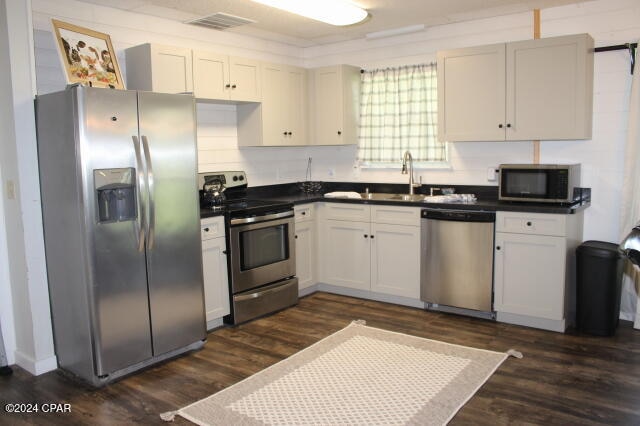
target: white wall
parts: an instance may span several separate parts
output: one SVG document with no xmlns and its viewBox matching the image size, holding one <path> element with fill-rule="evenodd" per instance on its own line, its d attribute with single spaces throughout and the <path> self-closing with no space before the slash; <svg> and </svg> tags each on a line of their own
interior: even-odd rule
<svg viewBox="0 0 640 426">
<path fill-rule="evenodd" d="M 3 181 L 2 226 L 6 236 L 6 255 L 0 262 L 8 263 L 7 271 L 3 272 L 2 295 L 10 295 L 11 305 L 7 307 L 7 299 L 1 302 L 3 329 L 6 321 L 13 321 L 13 333 L 8 333 L 9 358 L 33 374 L 39 374 L 56 368 L 57 364 L 54 352 L 45 264 L 37 158 L 35 126 L 35 114 L 33 100 L 35 85 L 30 1 L 18 0 L 3 0 L 0 5 L 3 11 L 2 43 L 5 47 L 2 52 L 2 69 L 3 73 L 2 100 L 3 124 L 0 165 Z M 8 271 L 10 292 L 6 289 L 4 280 Z M 11 182 L 14 190 L 7 190 Z M 7 55 L 10 63 L 5 62 Z"/>
<path fill-rule="evenodd" d="M 0 133 L 0 179 L 2 186 L 0 202 L 0 321 L 8 364 L 15 364 L 15 354 L 16 342 L 11 285 L 10 260 L 8 246 L 7 225 L 12 225 L 11 220 L 6 220 L 4 215 L 12 215 L 11 206 L 5 205 L 11 203 L 6 193 L 7 181 L 15 176 L 7 170 L 9 166 L 7 160 L 16 157 L 11 154 L 15 149 L 13 125 L 12 84 L 11 78 L 1 78 L 0 83 L 0 128 L 6 129 Z M 5 0 L 0 0 L 0 72 L 5 76 L 10 76 L 9 36 L 7 30 L 7 13 Z"/>
</svg>

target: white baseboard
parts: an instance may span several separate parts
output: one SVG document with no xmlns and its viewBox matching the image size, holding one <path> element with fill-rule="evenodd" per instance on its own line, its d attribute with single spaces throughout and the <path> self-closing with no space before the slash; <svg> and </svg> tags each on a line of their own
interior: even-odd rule
<svg viewBox="0 0 640 426">
<path fill-rule="evenodd" d="M 220 327 L 224 325 L 223 320 L 223 318 L 217 318 L 215 319 L 214 319 L 207 321 L 206 325 L 207 331 L 211 331 L 213 329 Z"/>
<path fill-rule="evenodd" d="M 305 288 L 299 289 L 299 297 L 303 297 L 309 295 L 318 291 L 318 284 L 315 284 L 311 286 Z"/>
<path fill-rule="evenodd" d="M 15 353 L 16 364 L 30 373 L 37 376 L 54 370 L 58 368 L 58 365 L 56 356 L 52 356 L 41 360 L 36 360 L 16 350 Z"/>
<path fill-rule="evenodd" d="M 542 329 L 564 333 L 567 327 L 566 320 L 553 320 L 522 315 L 501 312 L 497 312 L 497 321 L 512 324 Z"/>
<path fill-rule="evenodd" d="M 421 309 L 425 309 L 425 302 L 418 300 L 405 297 L 385 294 L 364 290 L 359 290 L 322 283 L 318 283 L 316 286 L 318 291 L 324 291 L 330 293 L 371 300 L 412 307 Z"/>
</svg>

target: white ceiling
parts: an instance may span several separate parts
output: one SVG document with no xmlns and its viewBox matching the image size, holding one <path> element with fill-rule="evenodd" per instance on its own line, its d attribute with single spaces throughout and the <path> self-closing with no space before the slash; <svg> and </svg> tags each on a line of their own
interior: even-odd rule
<svg viewBox="0 0 640 426">
<path fill-rule="evenodd" d="M 183 22 L 221 12 L 256 21 L 255 23 L 224 30 L 305 47 L 363 38 L 366 34 L 424 24 L 425 27 L 523 12 L 574 3 L 584 2 L 589 0 L 353 0 L 352 2 L 367 10 L 371 16 L 366 22 L 345 27 L 336 27 L 256 3 L 250 0 L 112 0 L 108 2 L 101 0 L 80 0 L 87 2 L 175 20 Z"/>
</svg>

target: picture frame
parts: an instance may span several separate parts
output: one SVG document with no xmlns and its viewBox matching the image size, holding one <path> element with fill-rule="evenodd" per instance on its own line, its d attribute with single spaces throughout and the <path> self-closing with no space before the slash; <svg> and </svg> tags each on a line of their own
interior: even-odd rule
<svg viewBox="0 0 640 426">
<path fill-rule="evenodd" d="M 54 19 L 52 19 L 52 24 L 60 58 L 68 84 L 78 83 L 89 86 L 98 87 L 109 87 L 117 89 L 126 89 L 116 57 L 116 53 L 111 42 L 110 35 Z"/>
</svg>

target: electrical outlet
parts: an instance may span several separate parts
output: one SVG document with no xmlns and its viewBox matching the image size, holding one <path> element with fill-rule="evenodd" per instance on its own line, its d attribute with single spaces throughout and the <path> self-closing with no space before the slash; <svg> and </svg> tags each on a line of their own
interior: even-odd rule
<svg viewBox="0 0 640 426">
<path fill-rule="evenodd" d="M 495 167 L 490 167 L 488 168 L 487 169 L 487 180 L 492 182 L 495 181 L 496 181 L 497 177 L 498 169 Z"/>
<path fill-rule="evenodd" d="M 14 181 L 10 180 L 6 180 L 6 188 L 7 198 L 11 200 L 15 200 L 16 198 L 15 185 Z"/>
</svg>

